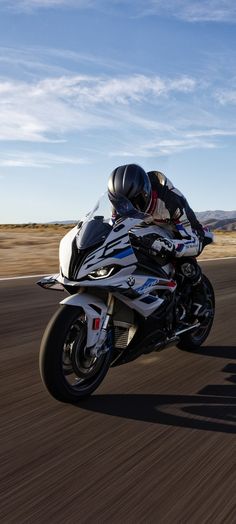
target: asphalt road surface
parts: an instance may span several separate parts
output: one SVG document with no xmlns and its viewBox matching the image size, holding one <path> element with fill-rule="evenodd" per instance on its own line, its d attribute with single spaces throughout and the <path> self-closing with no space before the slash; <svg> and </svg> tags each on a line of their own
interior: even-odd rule
<svg viewBox="0 0 236 524">
<path fill-rule="evenodd" d="M 0 281 L 1 396 L 0 457 L 1 480 L 0 501 L 0 523 L 48 523 L 52 524 L 91 523 L 197 523 L 236 523 L 236 259 L 202 263 L 205 272 L 211 279 L 215 287 L 217 306 L 216 319 L 210 336 L 204 346 L 196 353 L 185 352 L 172 347 L 159 353 L 147 355 L 127 365 L 110 370 L 102 385 L 90 398 L 77 406 L 62 404 L 51 398 L 41 383 L 38 368 L 38 351 L 43 331 L 59 300 L 63 296 L 60 292 L 46 291 L 33 284 L 35 279 L 6 281 Z"/>
</svg>

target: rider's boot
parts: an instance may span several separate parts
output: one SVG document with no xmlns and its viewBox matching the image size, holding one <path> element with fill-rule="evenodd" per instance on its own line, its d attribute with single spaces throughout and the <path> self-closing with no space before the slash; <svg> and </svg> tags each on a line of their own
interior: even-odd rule
<svg viewBox="0 0 236 524">
<path fill-rule="evenodd" d="M 183 276 L 191 283 L 192 287 L 192 309 L 191 313 L 195 318 L 204 317 L 206 314 L 207 308 L 206 303 L 206 299 L 204 287 L 202 283 L 202 273 L 200 268 L 195 259 L 191 257 L 184 257 L 180 262 L 180 269 Z"/>
</svg>

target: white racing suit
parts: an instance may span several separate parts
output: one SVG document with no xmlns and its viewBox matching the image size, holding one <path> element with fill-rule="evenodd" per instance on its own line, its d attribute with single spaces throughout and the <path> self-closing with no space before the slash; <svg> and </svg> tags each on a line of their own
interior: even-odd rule
<svg viewBox="0 0 236 524">
<path fill-rule="evenodd" d="M 156 170 L 148 173 L 151 182 L 152 190 L 152 198 L 147 213 L 151 215 L 156 223 L 163 222 L 163 227 L 166 223 L 167 228 L 172 230 L 174 238 L 170 241 L 169 239 L 163 240 L 163 251 L 172 252 L 175 257 L 189 256 L 194 257 L 198 256 L 202 249 L 205 235 L 204 229 L 198 221 L 193 211 L 190 207 L 187 201 L 180 191 L 174 187 L 170 180 L 164 175 Z M 162 247 L 161 241 L 156 240 L 153 244 L 153 249 L 160 252 Z"/>
<path fill-rule="evenodd" d="M 159 253 L 162 254 L 169 254 L 179 259 L 178 267 L 183 276 L 191 280 L 193 288 L 193 314 L 198 315 L 204 313 L 204 298 L 202 294 L 201 281 L 201 270 L 195 259 L 201 252 L 203 248 L 208 242 L 207 236 L 209 233 L 209 243 L 213 240 L 210 232 L 205 232 L 202 226 L 198 221 L 193 211 L 182 193 L 174 187 L 170 180 L 163 174 L 157 171 L 153 171 L 148 173 L 151 182 L 152 190 L 152 196 L 150 205 L 146 212 L 153 217 L 153 221 L 160 225 L 160 221 L 163 227 L 171 231 L 173 238 L 158 238 L 147 239 L 143 238 L 144 244 L 151 254 Z"/>
</svg>

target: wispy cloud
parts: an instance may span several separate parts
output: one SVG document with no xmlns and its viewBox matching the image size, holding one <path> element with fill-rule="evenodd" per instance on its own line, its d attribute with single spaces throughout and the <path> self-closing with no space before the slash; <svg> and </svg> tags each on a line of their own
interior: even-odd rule
<svg viewBox="0 0 236 524">
<path fill-rule="evenodd" d="M 219 103 L 223 105 L 230 104 L 235 105 L 236 103 L 236 89 L 220 89 L 219 91 L 218 89 L 215 95 L 215 96 Z"/>
<path fill-rule="evenodd" d="M 87 9 L 96 6 L 97 2 L 99 5 L 100 1 L 98 0 L 0 0 L 0 6 L 7 9 L 11 9 L 17 12 L 31 12 L 37 9 L 50 9 L 64 7 L 68 8 L 83 9 Z"/>
<path fill-rule="evenodd" d="M 13 47 L 0 46 L 0 63 L 4 66 L 10 67 L 14 66 L 15 72 L 24 72 L 24 76 L 34 77 L 41 76 L 46 74 L 51 75 L 59 75 L 68 74 L 68 70 L 65 66 L 53 64 L 50 58 L 52 56 L 53 50 L 41 47 L 39 49 L 37 46 L 17 49 Z"/>
<path fill-rule="evenodd" d="M 148 0 L 143 11 L 143 14 L 153 14 L 178 18 L 188 22 L 236 22 L 236 5 L 234 0 L 167 0 Z"/>
<path fill-rule="evenodd" d="M 3 67 L 10 67 L 14 66 L 15 73 L 20 75 L 24 74 L 24 78 L 41 78 L 46 75 L 49 77 L 55 76 L 72 75 L 74 70 L 78 71 L 78 66 L 82 68 L 86 67 L 86 71 L 89 68 L 98 67 L 105 72 L 115 71 L 124 72 L 135 70 L 135 66 L 131 64 L 106 57 L 100 56 L 96 53 L 86 53 L 74 51 L 67 49 L 62 49 L 40 46 L 31 46 L 16 48 L 14 47 L 0 46 L 0 62 Z"/>
<path fill-rule="evenodd" d="M 109 151 L 118 156 L 152 156 L 169 155 L 189 149 L 212 148 L 219 146 L 223 137 L 236 136 L 233 116 L 218 115 L 216 108 L 216 99 L 219 107 L 228 103 L 235 103 L 236 97 L 234 89 L 226 89 L 221 78 L 211 85 L 210 77 L 208 82 L 200 81 L 189 75 L 167 77 L 151 74 L 112 74 L 77 74 L 59 67 L 57 58 L 55 69 L 53 58 L 58 57 L 65 53 L 69 55 L 71 51 L 41 48 L 35 48 L 35 69 L 32 54 L 33 49 L 23 49 L 23 53 L 14 53 L 14 49 L 0 47 L 0 62 L 10 60 L 9 64 L 16 70 L 18 57 L 22 60 L 19 70 L 22 74 L 23 80 L 9 77 L 0 77 L 0 141 L 13 142 L 11 146 L 14 152 L 14 142 L 57 143 L 70 142 L 73 134 L 76 139 L 79 150 L 86 153 L 87 143 L 92 144 L 91 149 L 107 155 Z M 58 162 L 63 162 L 63 157 L 14 155 L 10 157 L 3 156 L 2 167 L 48 167 Z M 72 59 L 79 60 L 80 55 L 72 52 Z M 227 86 L 233 86 L 233 80 L 227 79 Z M 81 158 L 73 158 L 72 163 L 80 162 Z M 43 70 L 46 55 L 49 59 Z M 70 163 L 66 155 L 66 163 Z M 92 61 L 97 59 L 91 56 Z"/>
<path fill-rule="evenodd" d="M 53 154 L 45 153 L 46 152 L 36 153 L 32 152 L 28 153 L 24 153 L 21 151 L 14 151 L 14 152 L 2 154 L 0 160 L 0 167 L 11 168 L 21 167 L 28 168 L 49 168 L 53 166 L 68 165 L 83 165 L 89 163 L 88 159 L 72 156 L 65 156 Z"/>
<path fill-rule="evenodd" d="M 187 93 L 193 91 L 196 85 L 196 81 L 188 77 L 182 77 L 175 79 L 163 79 L 157 76 L 136 75 L 119 77 L 107 78 L 91 77 L 87 75 L 77 75 L 75 76 L 67 76 L 58 78 L 48 79 L 39 82 L 33 91 L 34 95 L 39 95 L 43 93 L 71 97 L 77 101 L 80 105 L 92 105 L 104 103 L 115 104 L 126 104 L 133 101 L 138 103 L 151 97 L 167 96 L 171 92 L 178 92 Z"/>
<path fill-rule="evenodd" d="M 129 147 L 114 151 L 110 153 L 110 157 L 111 156 L 139 158 L 157 158 L 163 156 L 169 156 L 175 153 L 180 153 L 183 151 L 194 149 L 213 149 L 218 146 L 213 142 L 199 139 L 192 139 L 185 137 L 186 138 L 174 139 L 154 140 L 149 142 L 136 144 L 133 146 L 129 145 Z"/>
<path fill-rule="evenodd" d="M 21 11 L 30 13 L 38 9 L 53 9 L 57 8 L 74 9 L 93 9 L 105 11 L 114 11 L 118 10 L 121 12 L 129 13 L 129 16 L 144 16 L 151 15 L 173 17 L 189 22 L 236 22 L 236 6 L 234 0 L 145 0 L 0 0 L 0 7 L 17 11 Z"/>
<path fill-rule="evenodd" d="M 188 138 L 209 137 L 215 138 L 213 137 L 219 137 L 236 136 L 236 129 L 209 129 L 207 130 L 193 131 L 186 134 L 187 139 Z"/>
<path fill-rule="evenodd" d="M 112 117 L 112 110 L 117 111 L 117 107 L 139 104 L 146 102 L 156 104 L 160 97 L 167 97 L 174 93 L 188 93 L 194 90 L 196 86 L 195 80 L 187 77 L 183 77 L 171 79 L 162 79 L 156 76 L 149 77 L 142 75 L 138 75 L 118 77 L 100 77 L 84 75 L 69 75 L 58 77 L 46 78 L 37 82 L 24 82 L 7 79 L 0 80 L 0 140 L 12 140 L 42 142 L 51 141 L 59 141 L 66 138 L 67 134 L 76 131 L 100 128 L 116 128 L 116 121 Z"/>
</svg>

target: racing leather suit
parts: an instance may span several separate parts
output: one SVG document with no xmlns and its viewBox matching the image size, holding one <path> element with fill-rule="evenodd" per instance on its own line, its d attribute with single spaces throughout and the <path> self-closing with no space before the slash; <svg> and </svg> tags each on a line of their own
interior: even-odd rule
<svg viewBox="0 0 236 524">
<path fill-rule="evenodd" d="M 152 195 L 150 204 L 146 212 L 153 217 L 154 221 L 158 223 L 163 222 L 163 226 L 165 226 L 171 230 L 174 238 L 170 239 L 157 240 L 153 242 L 152 247 L 154 251 L 161 251 L 163 246 L 163 251 L 173 253 L 173 256 L 178 257 L 186 256 L 195 257 L 201 252 L 203 245 L 203 241 L 205 234 L 203 229 L 182 193 L 174 187 L 170 180 L 163 174 L 157 171 L 148 172 L 152 188 Z"/>
<path fill-rule="evenodd" d="M 169 254 L 179 259 L 178 266 L 178 271 L 182 276 L 190 281 L 192 286 L 193 305 L 192 312 L 194 316 L 205 315 L 205 298 L 201 287 L 202 274 L 201 270 L 194 257 L 199 255 L 207 241 L 205 241 L 205 233 L 203 227 L 198 221 L 193 211 L 182 193 L 174 187 L 170 180 L 163 174 L 157 171 L 152 171 L 147 173 L 150 179 L 152 188 L 152 195 L 150 205 L 146 212 L 153 217 L 153 221 L 160 225 L 163 221 L 163 226 L 169 229 L 172 233 L 173 238 L 159 238 L 146 242 L 146 246 L 150 254 Z M 145 244 L 145 237 L 143 237 L 144 242 Z"/>
</svg>

